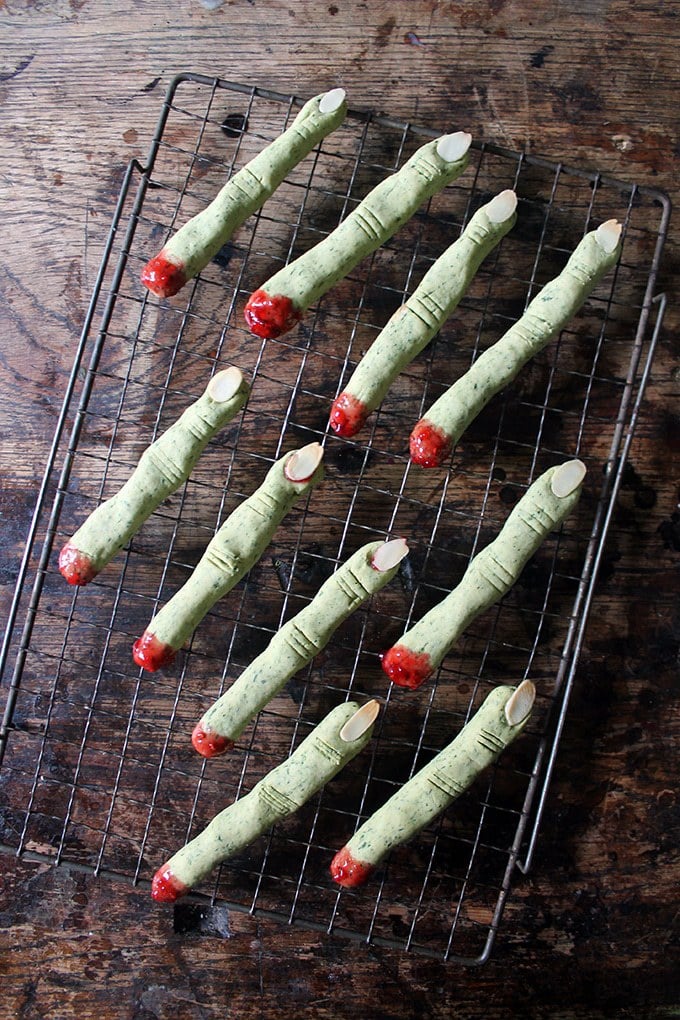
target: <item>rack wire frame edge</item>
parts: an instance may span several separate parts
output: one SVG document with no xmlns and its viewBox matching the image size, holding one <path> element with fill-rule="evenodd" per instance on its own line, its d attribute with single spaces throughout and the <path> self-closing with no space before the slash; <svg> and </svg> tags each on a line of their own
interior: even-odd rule
<svg viewBox="0 0 680 1020">
<path fill-rule="evenodd" d="M 134 160 L 127 167 L 73 363 L 26 540 L 0 654 L 0 679 L 5 675 L 9 655 L 16 638 L 18 613 L 30 573 L 38 536 L 46 516 L 50 487 L 57 485 L 34 575 L 29 606 L 23 623 L 0 729 L 0 766 L 11 730 L 15 703 L 53 543 L 80 430 L 110 320 L 165 127 L 177 90 L 184 83 L 195 83 L 301 106 L 303 101 L 267 90 L 187 72 L 176 76 L 169 85 L 145 163 Z M 661 190 L 620 183 L 596 173 L 560 165 L 564 171 L 629 193 L 633 188 L 655 198 L 663 209 L 641 312 L 637 325 L 629 373 L 619 411 L 619 423 L 611 444 L 599 501 L 556 682 L 559 697 L 555 703 L 559 710 L 541 743 L 485 945 L 480 955 L 473 958 L 446 952 L 443 959 L 470 966 L 485 963 L 490 955 L 516 868 L 527 873 L 532 863 L 545 803 L 562 732 L 606 538 L 662 324 L 666 298 L 654 292 L 671 212 L 670 201 Z M 140 174 L 121 249 L 81 387 L 77 393 L 113 249 L 136 174 Z M 437 137 L 436 131 L 352 110 L 348 115 L 367 122 L 376 121 L 427 138 Z M 472 146 L 551 171 L 559 166 L 550 161 L 486 144 Z M 379 937 L 369 938 L 334 927 L 328 932 L 403 950 L 403 943 Z M 58 459 L 70 423 L 68 449 L 59 473 Z M 23 850 L 26 860 L 50 860 L 49 855 Z M 327 930 L 297 919 L 292 923 L 313 930 Z M 650 317 L 656 304 L 657 316 L 648 340 Z M 248 912 L 264 916 L 271 913 L 258 907 Z M 70 865 L 91 874 L 93 869 L 66 861 Z M 115 878 L 130 879 L 102 869 L 100 873 Z M 229 909 L 244 910 L 242 904 L 228 903 Z M 425 952 L 421 954 L 441 959 L 441 954 Z"/>
</svg>

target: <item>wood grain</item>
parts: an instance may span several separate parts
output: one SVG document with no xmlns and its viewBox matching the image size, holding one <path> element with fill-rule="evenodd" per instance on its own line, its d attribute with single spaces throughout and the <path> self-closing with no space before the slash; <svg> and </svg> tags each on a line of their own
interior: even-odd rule
<svg viewBox="0 0 680 1020">
<path fill-rule="evenodd" d="M 0 950 L 3 974 L 2 1017 L 286 1017 L 291 1015 L 405 1017 L 669 1017 L 677 1014 L 678 807 L 674 761 L 678 745 L 677 677 L 680 642 L 680 498 L 676 287 L 679 257 L 676 232 L 671 230 L 658 285 L 672 296 L 611 531 L 532 874 L 516 883 L 491 963 L 469 972 L 390 951 L 346 943 L 224 910 L 176 914 L 154 908 L 145 892 L 62 868 L 3 857 Z M 125 167 L 131 156 L 144 160 L 166 86 L 175 72 L 188 69 L 307 96 L 337 83 L 345 86 L 354 105 L 441 129 L 468 128 L 475 137 L 665 189 L 677 201 L 678 18 L 674 4 L 493 1 L 334 3 L 234 0 L 211 12 L 188 0 L 166 9 L 147 2 L 89 0 L 0 3 L 0 119 L 6 144 L 0 151 L 2 218 L 0 333 L 0 615 L 5 617 L 36 493 Z M 132 432 L 121 435 L 126 457 L 133 454 Z"/>
</svg>

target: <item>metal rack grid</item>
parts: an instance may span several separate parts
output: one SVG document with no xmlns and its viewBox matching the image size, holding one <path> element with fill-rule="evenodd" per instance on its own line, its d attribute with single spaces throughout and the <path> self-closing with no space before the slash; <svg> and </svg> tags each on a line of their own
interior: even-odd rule
<svg viewBox="0 0 680 1020">
<path fill-rule="evenodd" d="M 473 146 L 469 169 L 313 308 L 297 330 L 278 341 L 260 341 L 247 333 L 241 311 L 249 293 L 282 264 L 324 236 L 374 184 L 436 132 L 356 111 L 304 161 L 196 280 L 168 302 L 153 299 L 139 283 L 139 269 L 174 229 L 211 199 L 221 182 L 288 126 L 299 101 L 268 91 L 186 73 L 171 83 L 145 167 L 133 162 L 126 174 L 38 499 L 2 649 L 3 687 L 1 846 L 4 850 L 148 886 L 156 867 L 230 801 L 253 787 L 339 700 L 377 696 L 385 703 L 372 745 L 301 812 L 226 864 L 192 898 L 270 915 L 302 926 L 463 963 L 488 959 L 515 871 L 530 866 L 606 534 L 662 317 L 663 299 L 652 330 L 655 281 L 671 208 L 664 194 L 492 146 Z M 578 512 L 542 546 L 507 599 L 474 622 L 429 685 L 414 693 L 388 688 L 377 655 L 458 581 L 473 554 L 496 535 L 512 505 L 542 469 L 577 455 L 590 469 Z M 422 412 L 521 312 L 540 287 L 558 272 L 584 231 L 613 215 L 624 222 L 623 257 L 570 325 L 470 427 L 445 470 L 425 471 L 409 466 L 407 436 Z M 341 893 L 327 875 L 329 860 L 362 820 L 452 737 L 495 684 L 529 676 L 539 687 L 536 708 L 526 734 L 439 821 L 398 851 L 368 886 Z M 230 755 L 209 763 L 192 753 L 189 732 L 206 707 L 345 558 L 367 540 L 396 534 L 408 536 L 412 551 L 397 579 L 344 625 L 324 653 L 263 711 Z M 208 616 L 168 673 L 141 676 L 129 649 L 156 609 L 183 583 L 215 529 L 283 451 L 316 439 L 326 446 L 327 479 L 283 524 L 259 564 Z M 464 300 L 439 335 L 399 379 L 363 433 L 349 443 L 327 431 L 328 408 L 363 351 L 480 204 L 507 186 L 519 192 L 518 224 L 483 265 Z M 82 519 L 125 480 L 145 446 L 200 394 L 214 370 L 234 362 L 253 379 L 247 409 L 210 444 L 186 486 L 163 504 L 124 551 L 84 590 L 69 590 L 56 570 L 56 552 Z"/>
</svg>

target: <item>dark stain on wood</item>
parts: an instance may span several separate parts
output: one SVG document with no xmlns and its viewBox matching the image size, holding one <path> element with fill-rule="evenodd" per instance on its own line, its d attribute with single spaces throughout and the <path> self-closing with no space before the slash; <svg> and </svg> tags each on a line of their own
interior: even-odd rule
<svg viewBox="0 0 680 1020">
<path fill-rule="evenodd" d="M 306 687 L 305 679 L 306 673 L 302 672 L 292 677 L 285 685 L 285 689 L 294 704 L 301 705 L 305 697 Z"/>
<path fill-rule="evenodd" d="M 404 591 L 410 595 L 415 589 L 415 574 L 411 560 L 409 555 L 400 564 L 398 576 L 399 580 Z"/>
<path fill-rule="evenodd" d="M 533 68 L 542 68 L 544 65 L 547 57 L 553 52 L 555 48 L 552 44 L 548 44 L 533 52 L 530 56 L 529 64 Z"/>
<path fill-rule="evenodd" d="M 218 252 L 213 259 L 214 263 L 224 269 L 228 268 L 235 253 L 235 248 L 231 242 L 227 242 Z"/>
<path fill-rule="evenodd" d="M 661 538 L 665 549 L 673 550 L 680 553 L 680 511 L 676 510 L 667 518 L 661 521 L 658 527 L 658 533 Z"/>
<path fill-rule="evenodd" d="M 221 128 L 225 135 L 234 138 L 240 137 L 248 128 L 248 122 L 246 116 L 241 113 L 230 113 L 222 120 Z"/>
<path fill-rule="evenodd" d="M 178 935 L 211 936 L 222 938 L 231 938 L 232 931 L 229 921 L 229 909 L 223 905 L 205 906 L 192 903 L 178 903 L 173 910 L 173 932 Z"/>
<path fill-rule="evenodd" d="M 355 474 L 364 467 L 371 463 L 372 457 L 371 453 L 366 454 L 366 451 L 352 444 L 342 444 L 341 446 L 333 449 L 331 454 L 333 466 L 342 473 Z"/>
<path fill-rule="evenodd" d="M 289 588 L 292 575 L 290 565 L 282 559 L 277 558 L 273 558 L 271 562 L 277 575 L 282 590 L 286 592 Z"/>
<path fill-rule="evenodd" d="M 553 112 L 568 123 L 573 124 L 579 123 L 593 113 L 601 111 L 603 107 L 603 101 L 601 95 L 589 83 L 573 78 L 562 86 L 551 86 L 550 91 L 556 98 L 553 104 Z"/>
<path fill-rule="evenodd" d="M 388 44 L 392 34 L 396 25 L 396 20 L 394 17 L 390 17 L 377 28 L 375 39 L 375 46 L 379 49 L 385 48 Z"/>
</svg>

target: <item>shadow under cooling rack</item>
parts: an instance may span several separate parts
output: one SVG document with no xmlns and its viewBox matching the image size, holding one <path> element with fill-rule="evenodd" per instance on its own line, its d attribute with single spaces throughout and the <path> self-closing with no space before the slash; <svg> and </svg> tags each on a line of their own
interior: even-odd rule
<svg viewBox="0 0 680 1020">
<path fill-rule="evenodd" d="M 173 299 L 157 301 L 141 286 L 139 272 L 172 231 L 211 200 L 222 183 L 287 126 L 300 105 L 295 98 L 197 75 L 181 75 L 169 89 L 145 168 L 133 162 L 126 175 L 35 510 L 2 651 L 3 701 L 0 837 L 4 850 L 147 886 L 156 868 L 223 807 L 252 788 L 339 700 L 378 697 L 384 706 L 372 744 L 304 809 L 225 864 L 194 895 L 195 900 L 273 916 L 305 927 L 460 962 L 479 963 L 488 958 L 513 879 L 531 864 L 605 537 L 662 316 L 651 329 L 656 275 L 670 210 L 660 192 L 490 146 L 473 146 L 467 173 L 424 206 L 399 233 L 319 301 L 296 331 L 278 341 L 253 338 L 242 319 L 246 298 L 277 268 L 324 237 L 382 177 L 398 168 L 433 131 L 357 112 L 301 162 L 257 215 L 250 217 L 208 267 Z M 459 580 L 474 553 L 496 535 L 512 506 L 543 469 L 578 455 L 589 472 L 578 511 L 542 547 L 504 601 L 475 620 L 430 684 L 415 693 L 388 688 L 378 655 Z M 613 216 L 625 226 L 619 266 L 599 285 L 570 325 L 483 411 L 442 470 L 424 471 L 409 465 L 407 436 L 424 409 L 521 315 L 528 301 L 559 271 L 585 231 Z M 528 676 L 539 688 L 535 712 L 526 733 L 440 820 L 393 854 L 371 883 L 357 891 L 339 891 L 327 873 L 331 857 L 366 816 L 451 739 L 497 683 L 517 683 Z M 191 750 L 190 730 L 217 693 L 239 674 L 284 621 L 306 604 L 337 565 L 368 540 L 406 535 L 412 550 L 397 579 L 341 627 L 327 649 L 263 711 L 229 756 L 207 763 Z M 259 564 L 208 616 L 168 673 L 142 677 L 129 651 L 155 610 L 183 583 L 215 529 L 284 451 L 316 439 L 326 446 L 326 481 L 287 517 Z M 69 590 L 56 569 L 56 553 L 81 520 L 126 479 L 143 449 L 199 395 L 218 366 L 237 364 L 253 383 L 248 406 L 208 447 L 186 486 L 164 503 L 127 547 L 86 589 Z M 519 196 L 517 225 L 483 264 L 465 298 L 437 337 L 402 375 L 356 441 L 337 439 L 327 428 L 330 404 L 377 333 L 483 201 L 511 186 Z"/>
</svg>

